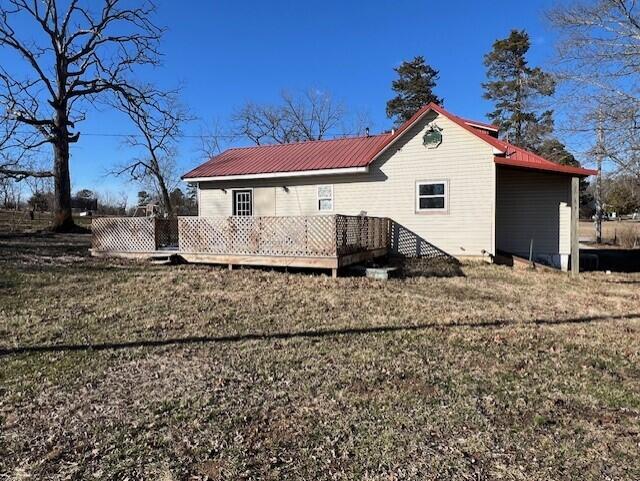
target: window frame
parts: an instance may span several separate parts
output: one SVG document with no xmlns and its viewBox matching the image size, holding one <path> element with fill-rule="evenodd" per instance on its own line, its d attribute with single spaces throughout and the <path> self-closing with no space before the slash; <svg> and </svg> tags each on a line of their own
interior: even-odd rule
<svg viewBox="0 0 640 481">
<path fill-rule="evenodd" d="M 449 210 L 449 181 L 446 179 L 442 179 L 438 180 L 424 180 L 416 181 L 415 186 L 415 212 L 418 214 L 446 214 Z M 440 197 L 444 198 L 444 206 L 441 208 L 420 208 L 420 198 L 438 198 Z M 436 185 L 441 183 L 444 187 L 444 193 L 435 195 L 420 195 L 420 186 L 427 185 Z"/>
<path fill-rule="evenodd" d="M 316 204 L 318 212 L 334 212 L 334 184 L 320 184 L 316 186 Z M 329 187 L 331 191 L 331 198 L 330 196 L 331 204 L 331 209 L 320 209 L 320 201 L 330 199 L 326 197 L 320 197 L 320 189 L 323 187 Z"/>
<path fill-rule="evenodd" d="M 250 217 L 254 216 L 254 188 L 237 188 L 235 189 L 231 189 L 231 196 L 232 208 L 231 210 L 232 216 Z M 250 192 L 250 207 L 251 213 L 248 215 L 243 215 L 237 214 L 236 203 L 236 192 Z"/>
</svg>

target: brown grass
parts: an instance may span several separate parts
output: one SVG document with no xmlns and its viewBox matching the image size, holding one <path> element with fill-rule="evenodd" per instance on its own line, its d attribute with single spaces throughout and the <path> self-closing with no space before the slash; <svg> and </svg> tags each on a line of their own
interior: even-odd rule
<svg viewBox="0 0 640 481">
<path fill-rule="evenodd" d="M 636 226 L 630 225 L 623 225 L 618 231 L 616 236 L 617 240 L 617 244 L 621 247 L 630 249 L 640 247 L 640 228 L 636 228 Z"/>
<path fill-rule="evenodd" d="M 52 214 L 48 212 L 35 212 L 33 221 L 30 217 L 28 210 L 22 210 L 0 209 L 0 233 L 31 233 L 47 229 L 50 225 L 52 220 Z M 89 228 L 91 223 L 91 218 L 75 216 L 74 221 L 77 225 Z"/>
<path fill-rule="evenodd" d="M 231 271 L 206 266 L 157 266 L 86 258 L 86 237 L 0 237 L 0 479 L 271 479 L 617 479 L 640 479 L 640 275 L 586 274 L 575 280 L 559 273 L 533 272 L 479 264 L 462 265 L 463 275 L 448 277 L 410 277 L 387 282 L 248 269 Z"/>
<path fill-rule="evenodd" d="M 638 247 L 640 243 L 640 222 L 636 221 L 628 221 L 606 221 L 602 223 L 602 236 L 603 244 L 608 245 L 626 248 L 633 248 L 636 241 L 635 247 Z M 579 224 L 579 235 L 580 239 L 595 243 L 596 238 L 595 227 L 594 223 L 589 221 L 581 221 Z"/>
</svg>

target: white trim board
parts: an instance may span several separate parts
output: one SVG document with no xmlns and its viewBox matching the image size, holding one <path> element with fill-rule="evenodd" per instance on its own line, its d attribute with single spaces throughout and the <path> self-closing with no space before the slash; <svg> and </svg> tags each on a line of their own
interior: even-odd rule
<svg viewBox="0 0 640 481">
<path fill-rule="evenodd" d="M 356 174 L 357 173 L 366 173 L 370 170 L 368 166 L 358 167 L 313 170 L 286 172 L 263 173 L 253 174 L 231 175 L 205 177 L 183 178 L 184 182 L 204 182 L 215 181 L 253 179 L 284 178 L 289 177 L 317 176 L 322 175 Z"/>
</svg>

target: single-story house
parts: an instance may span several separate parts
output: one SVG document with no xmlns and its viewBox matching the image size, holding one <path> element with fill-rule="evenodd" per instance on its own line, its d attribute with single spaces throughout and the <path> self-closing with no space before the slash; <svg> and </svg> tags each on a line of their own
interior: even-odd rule
<svg viewBox="0 0 640 481">
<path fill-rule="evenodd" d="M 578 179 L 596 173 L 591 170 L 557 164 L 499 139 L 497 128 L 488 124 L 462 119 L 433 103 L 425 106 L 395 131 L 385 134 L 286 144 L 230 148 L 184 175 L 183 180 L 198 185 L 198 216 L 309 216 L 333 214 L 381 216 L 390 218 L 393 223 L 391 246 L 393 251 L 409 256 L 427 256 L 440 251 L 460 259 L 469 257 L 491 259 L 500 252 L 527 257 L 532 253 L 535 259 L 567 270 L 572 240 L 572 205 L 578 204 L 577 191 Z"/>
</svg>

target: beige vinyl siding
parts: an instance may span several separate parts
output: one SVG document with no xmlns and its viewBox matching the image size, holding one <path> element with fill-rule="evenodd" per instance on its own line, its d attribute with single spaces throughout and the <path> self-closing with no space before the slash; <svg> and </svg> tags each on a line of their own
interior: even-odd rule
<svg viewBox="0 0 640 481">
<path fill-rule="evenodd" d="M 208 188 L 207 184 L 200 183 L 199 188 L 200 196 L 199 215 L 203 217 L 207 217 L 228 216 L 232 215 L 232 199 L 231 190 L 227 189 Z"/>
<path fill-rule="evenodd" d="M 571 178 L 567 176 L 500 167 L 497 171 L 497 205 L 496 227 L 497 249 L 514 254 L 528 256 L 530 243 L 533 239 L 533 257 L 552 259 L 556 264 L 558 254 L 570 254 L 571 208 Z"/>
<path fill-rule="evenodd" d="M 259 216 L 275 216 L 276 214 L 275 208 L 276 204 L 275 200 L 276 194 L 276 189 L 272 188 L 256 188 L 254 192 L 253 202 L 254 206 L 254 215 Z"/>
<path fill-rule="evenodd" d="M 433 246 L 455 256 L 479 256 L 494 252 L 495 167 L 492 147 L 445 117 L 432 113 L 411 129 L 373 164 L 367 174 L 302 177 L 207 183 L 201 183 L 201 216 L 222 216 L 231 214 L 231 187 L 254 187 L 254 206 L 259 197 L 265 202 L 263 212 L 272 211 L 266 207 L 268 195 L 273 195 L 273 211 L 277 216 L 298 215 L 321 215 L 326 213 L 318 210 L 317 185 L 333 184 L 334 209 L 332 213 L 357 215 L 363 212 L 368 215 L 389 217 L 401 227 L 398 241 L 403 247 L 402 251 L 408 254 L 425 254 Z M 448 181 L 448 212 L 416 212 L 416 181 Z M 422 138 L 431 121 L 442 129 L 443 143 L 435 149 L 427 149 L 422 142 Z M 272 215 L 260 213 L 256 206 L 255 215 Z"/>
</svg>

